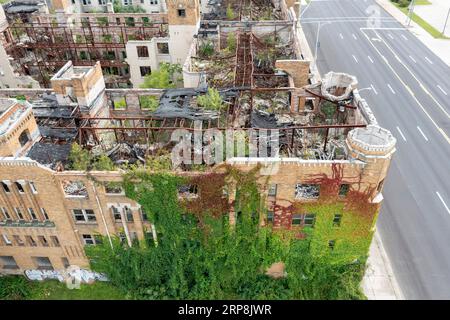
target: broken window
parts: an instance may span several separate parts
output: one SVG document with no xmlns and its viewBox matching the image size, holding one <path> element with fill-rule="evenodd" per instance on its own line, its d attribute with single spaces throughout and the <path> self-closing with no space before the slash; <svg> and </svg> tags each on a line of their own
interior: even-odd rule
<svg viewBox="0 0 450 320">
<path fill-rule="evenodd" d="M 198 186 L 196 185 L 183 185 L 178 187 L 178 197 L 181 198 L 187 199 L 196 198 L 198 197 Z"/>
<path fill-rule="evenodd" d="M 65 195 L 69 197 L 88 197 L 87 189 L 83 181 L 69 181 L 67 180 L 62 182 L 63 187 Z"/>
<path fill-rule="evenodd" d="M 153 112 L 158 108 L 159 104 L 159 100 L 156 96 L 142 95 L 140 96 L 139 97 L 139 101 L 141 109 Z"/>
<path fill-rule="evenodd" d="M 68 268 L 70 265 L 69 261 L 66 257 L 62 257 L 61 260 L 64 267 L 64 268 Z"/>
<path fill-rule="evenodd" d="M 186 17 L 186 10 L 184 9 L 178 9 L 178 16 L 181 17 Z"/>
<path fill-rule="evenodd" d="M 340 226 L 342 218 L 342 214 L 335 214 L 333 220 L 333 226 L 338 227 Z"/>
<path fill-rule="evenodd" d="M 343 197 L 347 196 L 349 189 L 350 185 L 348 184 L 341 184 L 339 188 L 339 196 Z"/>
<path fill-rule="evenodd" d="M 147 75 L 151 74 L 151 67 L 149 66 L 140 66 L 140 73 L 142 77 L 143 77 Z"/>
<path fill-rule="evenodd" d="M 315 219 L 316 215 L 314 214 L 305 214 L 304 219 L 304 226 L 313 227 L 314 227 L 315 221 Z"/>
<path fill-rule="evenodd" d="M 133 222 L 134 220 L 132 212 L 130 208 L 126 206 L 124 208 L 126 216 L 126 220 L 129 222 Z"/>
<path fill-rule="evenodd" d="M 142 219 L 144 221 L 148 221 L 148 216 L 146 212 L 141 208 L 140 210 Z"/>
<path fill-rule="evenodd" d="M 319 197 L 320 191 L 320 185 L 316 184 L 296 184 L 295 194 L 295 198 L 298 199 L 316 199 Z"/>
<path fill-rule="evenodd" d="M 168 43 L 164 43 L 166 42 L 162 43 L 157 43 L 157 49 L 159 54 L 169 54 L 169 47 Z"/>
<path fill-rule="evenodd" d="M 269 184 L 268 195 L 269 196 L 276 196 L 277 192 L 277 184 L 271 184 L 270 186 Z"/>
<path fill-rule="evenodd" d="M 291 224 L 294 225 L 301 225 L 302 223 L 302 215 L 300 214 L 294 214 L 293 213 L 292 220 Z"/>
<path fill-rule="evenodd" d="M 123 188 L 122 187 L 120 183 L 110 182 L 108 182 L 105 186 L 105 193 L 108 194 L 124 194 Z"/>
<path fill-rule="evenodd" d="M 23 193 L 25 192 L 23 187 L 21 183 L 17 182 L 15 182 L 15 184 L 19 192 L 19 193 Z"/>
<path fill-rule="evenodd" d="M 115 97 L 112 99 L 113 109 L 116 110 L 126 110 L 127 108 L 127 103 L 125 97 Z"/>
<path fill-rule="evenodd" d="M 94 222 L 96 221 L 96 217 L 94 211 L 90 209 L 73 209 L 74 220 L 77 222 Z"/>
<path fill-rule="evenodd" d="M 36 265 L 38 270 L 52 270 L 54 269 L 48 257 L 32 257 Z"/>
<path fill-rule="evenodd" d="M 12 270 L 19 269 L 19 268 L 13 256 L 0 256 L 0 264 L 2 268 L 3 269 L 8 270 Z"/>
</svg>

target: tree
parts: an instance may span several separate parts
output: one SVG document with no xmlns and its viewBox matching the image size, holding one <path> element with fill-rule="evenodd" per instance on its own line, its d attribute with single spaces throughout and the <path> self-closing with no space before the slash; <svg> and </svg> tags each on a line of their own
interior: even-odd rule
<svg viewBox="0 0 450 320">
<path fill-rule="evenodd" d="M 83 149 L 79 144 L 75 143 L 73 144 L 72 144 L 70 153 L 68 158 L 70 162 L 70 168 L 74 170 L 81 171 L 87 171 L 89 167 L 91 160 L 91 158 L 88 150 Z"/>
<path fill-rule="evenodd" d="M 139 87 L 144 88 L 151 88 L 160 89 L 175 88 L 177 83 L 182 79 L 176 77 L 181 73 L 181 68 L 180 64 L 161 63 L 159 70 L 154 71 L 150 74 L 144 77 L 144 83 Z"/>
</svg>

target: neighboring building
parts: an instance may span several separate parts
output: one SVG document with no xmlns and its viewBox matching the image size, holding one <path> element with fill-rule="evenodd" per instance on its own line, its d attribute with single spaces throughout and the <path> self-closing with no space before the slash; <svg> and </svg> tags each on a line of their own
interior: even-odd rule
<svg viewBox="0 0 450 320">
<path fill-rule="evenodd" d="M 51 7 L 55 14 L 49 14 L 37 9 L 29 11 L 19 3 L 11 3 L 7 9 L 7 21 L 0 16 L 0 26 L 8 37 L 1 38 L 0 58 L 4 49 L 4 57 L 8 57 L 12 70 L 22 75 L 30 75 L 44 87 L 50 87 L 50 79 L 69 59 L 77 66 L 88 66 L 100 60 L 107 87 L 138 87 L 143 82 L 144 76 L 159 68 L 160 63 L 165 62 L 183 64 L 189 52 L 193 38 L 199 28 L 200 18 L 200 5 L 198 0 L 170 1 L 167 6 L 164 0 L 146 0 L 140 4 L 146 11 L 140 13 L 114 12 L 112 3 L 104 1 L 54 0 Z M 125 7 L 132 4 L 131 0 L 123 3 Z M 101 7 L 109 10 L 97 10 Z"/>
<path fill-rule="evenodd" d="M 250 148 L 241 155 L 232 155 L 225 163 L 244 172 L 257 168 L 260 174 L 257 181 L 263 201 L 258 223 L 301 239 L 306 236 L 302 229 L 310 226 L 314 231 L 311 251 L 343 254 L 340 258 L 349 263 L 367 253 L 382 200 L 382 190 L 395 148 L 396 140 L 388 130 L 379 127 L 366 101 L 358 94 L 356 78 L 343 73 L 328 73 L 320 82 L 310 83 L 309 62 L 303 59 L 294 25 L 296 8 L 281 1 L 278 6 L 254 6 L 252 12 L 243 11 L 233 2 L 235 10 L 240 15 L 234 20 L 220 21 L 225 15 L 224 10 L 215 10 L 205 13 L 200 26 L 198 39 L 191 45 L 183 68 L 185 88 L 163 90 L 106 88 L 98 63 L 87 66 L 74 66 L 70 60 L 50 79 L 52 89 L 0 89 L 0 226 L 0 273 L 19 273 L 31 269 L 62 269 L 72 264 L 88 268 L 88 261 L 84 251 L 85 245 L 95 245 L 102 234 L 107 239 L 116 235 L 130 246 L 134 239 L 157 238 L 158 225 L 147 219 L 139 204 L 127 198 L 120 186 L 124 174 L 120 171 L 74 171 L 68 169 L 68 157 L 73 142 L 78 142 L 96 155 L 107 155 L 115 164 L 143 162 L 148 153 L 154 154 L 173 146 L 170 135 L 176 129 L 215 129 L 222 132 L 233 128 L 254 139 L 261 148 L 270 138 L 279 141 L 279 148 L 269 150 L 271 155 L 255 152 Z M 198 179 L 221 169 L 220 165 L 202 163 L 201 167 L 184 164 L 177 167 L 173 174 Z M 214 190 L 218 200 L 229 204 L 229 220 L 232 225 L 239 223 L 239 210 L 235 203 L 237 186 L 231 182 L 229 190 Z M 205 109 L 198 101 L 207 91 L 207 87 L 217 88 L 225 107 L 222 111 Z M 203 193 L 200 185 L 186 185 L 179 188 L 180 201 L 202 201 Z M 348 208 L 357 202 L 363 209 L 362 216 Z M 187 151 L 194 158 L 204 146 L 195 146 Z M 146 51 L 158 50 L 157 42 L 149 40 Z M 264 21 L 252 20 L 261 14 L 266 14 Z M 176 17 L 168 18 L 179 26 L 183 25 Z M 15 96 L 25 97 L 27 101 L 8 99 Z M 227 1 L 223 0 L 221 7 L 226 8 Z M 148 106 L 156 102 L 156 108 Z"/>
</svg>

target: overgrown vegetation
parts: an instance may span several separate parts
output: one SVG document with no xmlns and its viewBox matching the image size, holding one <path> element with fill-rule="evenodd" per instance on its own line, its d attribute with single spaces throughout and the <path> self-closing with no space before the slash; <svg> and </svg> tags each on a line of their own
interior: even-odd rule
<svg viewBox="0 0 450 320">
<path fill-rule="evenodd" d="M 160 89 L 175 88 L 182 80 L 181 74 L 182 70 L 181 65 L 179 64 L 161 63 L 159 69 L 151 72 L 151 74 L 145 76 L 143 84 L 139 87 L 144 88 L 153 88 Z"/>
<path fill-rule="evenodd" d="M 90 170 L 99 171 L 114 171 L 116 168 L 114 164 L 110 158 L 105 155 L 101 155 L 97 157 L 93 157 L 90 152 L 86 149 L 82 148 L 79 144 L 73 142 L 69 156 L 69 170 L 86 171 L 92 171 Z"/>
<path fill-rule="evenodd" d="M 138 5 L 130 5 L 126 6 L 122 5 L 120 1 L 118 0 L 114 0 L 113 4 L 114 12 L 117 13 L 146 13 L 146 10 L 140 6 Z"/>
<path fill-rule="evenodd" d="M 199 106 L 205 109 L 210 110 L 220 111 L 224 106 L 223 101 L 218 90 L 214 88 L 208 88 L 208 90 L 206 94 L 205 95 L 201 95 L 197 97 L 197 102 Z"/>
<path fill-rule="evenodd" d="M 157 239 L 147 238 L 146 242 L 136 244 L 131 248 L 121 245 L 119 240 L 115 239 L 113 249 L 108 244 L 86 248 L 93 270 L 106 273 L 115 286 L 137 299 L 360 299 L 365 298 L 358 287 L 364 271 L 364 260 L 360 255 L 355 262 L 347 259 L 343 262 L 330 259 L 328 254 L 312 254 L 310 248 L 318 238 L 308 236 L 301 241 L 297 236 L 298 230 L 284 230 L 279 233 L 259 224 L 259 216 L 265 213 L 264 200 L 259 191 L 257 175 L 259 167 L 245 174 L 231 167 L 225 167 L 225 171 L 195 178 L 178 177 L 164 171 L 151 173 L 141 168 L 133 170 L 125 176 L 124 185 L 127 197 L 139 202 L 151 221 L 156 225 Z M 233 205 L 237 220 L 235 227 L 229 225 L 227 196 L 231 186 L 236 186 L 236 198 Z M 179 201 L 178 189 L 185 185 L 195 186 L 199 193 L 195 199 Z M 285 263 L 285 276 L 277 279 L 266 275 L 266 269 L 276 262 Z M 308 234 L 313 230 L 302 230 Z"/>
<path fill-rule="evenodd" d="M 0 300 L 78 300 L 111 300 L 109 299 L 119 300 L 126 299 L 125 295 L 112 285 L 110 283 L 98 282 L 91 285 L 81 285 L 80 289 L 75 289 L 71 290 L 67 288 L 66 284 L 54 280 L 41 282 L 33 281 L 28 281 L 24 276 L 7 276 L 3 277 L 0 277 Z"/>
</svg>

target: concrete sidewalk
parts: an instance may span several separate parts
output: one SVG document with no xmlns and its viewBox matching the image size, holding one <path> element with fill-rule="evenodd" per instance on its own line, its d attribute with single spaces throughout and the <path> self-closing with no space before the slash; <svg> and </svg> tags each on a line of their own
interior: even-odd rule
<svg viewBox="0 0 450 320">
<path fill-rule="evenodd" d="M 445 24 L 447 16 L 450 11 L 450 0 L 428 0 L 432 3 L 429 5 L 416 5 L 414 10 L 415 14 L 419 16 L 439 31 L 445 33 L 443 34 L 450 38 L 450 18 L 444 32 L 444 29 Z"/>
<path fill-rule="evenodd" d="M 401 290 L 396 280 L 388 258 L 385 251 L 380 237 L 377 230 L 376 231 L 370 247 L 369 256 L 367 263 L 367 268 L 362 283 L 362 290 L 369 300 L 404 300 Z"/>
<path fill-rule="evenodd" d="M 440 39 L 435 39 L 426 31 L 419 25 L 412 20 L 409 28 L 407 25 L 407 16 L 396 7 L 388 0 L 375 0 L 378 4 L 390 14 L 404 26 L 423 43 L 432 51 L 443 61 L 450 66 L 450 40 Z"/>
</svg>

